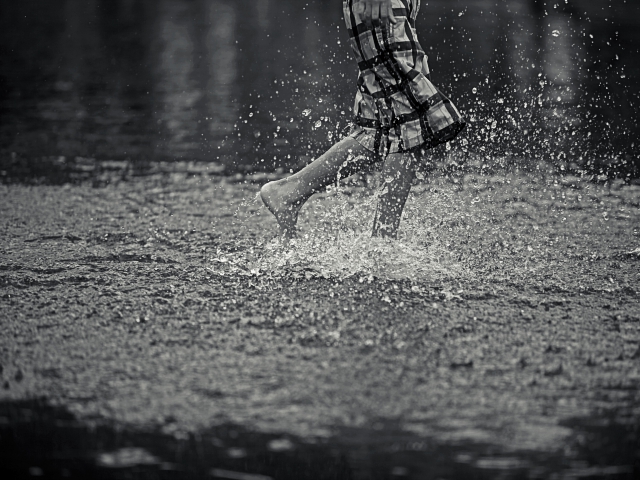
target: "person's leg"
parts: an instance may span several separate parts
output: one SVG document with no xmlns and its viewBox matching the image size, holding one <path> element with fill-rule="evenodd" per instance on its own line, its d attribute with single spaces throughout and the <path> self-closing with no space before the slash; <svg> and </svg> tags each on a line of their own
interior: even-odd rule
<svg viewBox="0 0 640 480">
<path fill-rule="evenodd" d="M 347 137 L 337 143 L 320 157 L 296 173 L 286 178 L 268 183 L 261 188 L 260 193 L 262 200 L 266 206 L 276 218 L 282 234 L 289 237 L 294 236 L 298 214 L 302 206 L 312 195 L 331 183 L 336 181 L 339 173 L 341 178 L 345 178 L 358 172 L 374 161 L 369 151 L 352 138 Z"/>
<path fill-rule="evenodd" d="M 403 210 L 411 188 L 416 166 L 416 160 L 413 154 L 407 153 L 388 154 L 382 169 L 380 191 L 373 225 L 372 236 L 377 237 L 383 237 L 396 238 Z"/>
</svg>

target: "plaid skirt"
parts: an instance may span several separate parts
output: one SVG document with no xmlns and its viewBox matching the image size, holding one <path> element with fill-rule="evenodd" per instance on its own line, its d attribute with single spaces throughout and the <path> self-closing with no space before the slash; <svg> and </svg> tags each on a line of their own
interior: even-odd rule
<svg viewBox="0 0 640 480">
<path fill-rule="evenodd" d="M 453 139 L 465 128 L 465 121 L 455 106 L 431 83 L 426 55 L 417 38 L 415 24 L 421 0 L 391 0 L 397 23 L 388 27 L 377 25 L 370 29 L 360 19 L 354 8 L 356 0 L 343 0 L 344 16 L 350 38 L 350 44 L 356 56 L 359 72 L 354 109 L 354 122 L 349 135 L 366 148 L 384 158 L 387 154 L 430 148 Z"/>
</svg>

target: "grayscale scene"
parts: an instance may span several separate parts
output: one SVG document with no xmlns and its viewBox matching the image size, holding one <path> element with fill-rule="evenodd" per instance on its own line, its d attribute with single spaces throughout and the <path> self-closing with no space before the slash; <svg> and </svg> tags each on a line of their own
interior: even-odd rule
<svg viewBox="0 0 640 480">
<path fill-rule="evenodd" d="M 296 480 L 640 479 L 640 0 L 0 0 L 0 475 L 3 479 Z"/>
</svg>

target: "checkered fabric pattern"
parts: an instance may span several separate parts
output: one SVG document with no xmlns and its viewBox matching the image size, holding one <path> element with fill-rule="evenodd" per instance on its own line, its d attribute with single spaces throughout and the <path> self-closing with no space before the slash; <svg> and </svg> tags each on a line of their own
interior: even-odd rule
<svg viewBox="0 0 640 480">
<path fill-rule="evenodd" d="M 360 19 L 353 8 L 357 0 L 343 0 L 344 17 L 348 28 L 351 46 L 358 62 L 359 74 L 354 109 L 354 124 L 349 135 L 366 148 L 384 158 L 387 154 L 430 148 L 453 139 L 465 126 L 465 122 L 458 110 L 430 81 L 427 57 L 417 38 L 415 24 L 421 0 L 392 0 L 393 11 L 398 23 L 387 28 L 379 24 L 370 29 Z"/>
</svg>

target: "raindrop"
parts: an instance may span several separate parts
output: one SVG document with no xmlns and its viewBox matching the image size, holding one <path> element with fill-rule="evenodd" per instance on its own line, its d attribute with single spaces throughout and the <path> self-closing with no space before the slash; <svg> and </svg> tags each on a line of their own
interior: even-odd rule
<svg viewBox="0 0 640 480">
<path fill-rule="evenodd" d="M 472 91 L 475 95 L 477 93 L 477 89 L 478 88 L 474 87 L 473 86 Z"/>
</svg>

